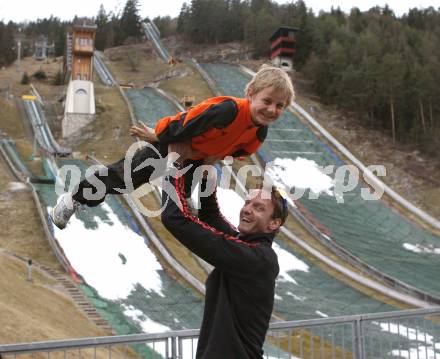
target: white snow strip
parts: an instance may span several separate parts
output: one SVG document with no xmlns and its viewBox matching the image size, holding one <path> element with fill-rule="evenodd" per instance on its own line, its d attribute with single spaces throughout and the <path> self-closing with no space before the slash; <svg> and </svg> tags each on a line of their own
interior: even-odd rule
<svg viewBox="0 0 440 359">
<path fill-rule="evenodd" d="M 121 223 L 111 208 L 105 202 L 100 206 L 109 218 L 104 221 L 95 216 L 97 229 L 87 229 L 82 221 L 78 219 L 76 215 L 72 216 L 66 229 L 62 230 L 54 227 L 54 234 L 73 267 L 85 280 L 91 286 L 96 289 L 100 296 L 112 300 L 126 298 L 137 284 L 162 296 L 162 282 L 158 272 L 162 269 L 155 256 L 144 242 L 143 238 L 127 226 Z M 48 208 L 49 213 L 52 208 Z"/>
<path fill-rule="evenodd" d="M 125 308 L 124 313 L 126 316 L 131 318 L 142 327 L 142 331 L 145 333 L 160 333 L 172 330 L 171 328 L 156 322 L 147 317 L 143 312 L 136 308 L 132 306 L 124 306 Z"/>
<path fill-rule="evenodd" d="M 13 181 L 8 183 L 8 190 L 13 192 L 27 190 L 28 188 L 25 183 Z"/>
<path fill-rule="evenodd" d="M 141 311 L 137 309 L 132 306 L 126 306 L 124 312 L 125 315 L 131 318 L 136 322 L 142 327 L 142 331 L 146 333 L 163 333 L 171 330 L 170 328 L 154 321 L 144 315 Z M 182 345 L 182 359 L 191 359 L 195 357 L 198 339 L 183 339 L 181 343 Z M 166 349 L 165 342 L 156 342 L 154 343 L 148 343 L 147 345 L 156 352 L 160 354 L 165 357 L 166 353 Z"/>
<path fill-rule="evenodd" d="M 332 240 L 328 235 L 324 234 L 321 235 L 329 241 L 333 241 Z"/>
<path fill-rule="evenodd" d="M 425 246 L 424 246 L 420 244 L 416 244 L 404 243 L 403 246 L 405 249 L 416 253 L 425 253 L 436 254 L 440 254 L 440 248 L 437 248 L 432 245 L 432 244 Z"/>
<path fill-rule="evenodd" d="M 284 299 L 282 297 L 277 294 L 275 294 L 274 297 L 275 300 L 279 300 L 281 301 Z"/>
<path fill-rule="evenodd" d="M 244 200 L 234 191 L 229 189 L 224 189 L 218 186 L 217 191 L 217 196 L 221 213 L 227 218 L 230 223 L 236 227 L 239 225 L 239 215 L 240 211 L 244 204 Z"/>
<path fill-rule="evenodd" d="M 291 188 L 304 189 L 309 189 L 316 194 L 323 192 L 329 195 L 333 195 L 332 187 L 334 187 L 334 182 L 331 177 L 323 173 L 317 163 L 311 160 L 299 157 L 294 160 L 287 158 L 277 158 L 273 161 L 269 162 L 266 167 L 266 172 L 277 186 L 283 186 L 289 193 Z"/>
<path fill-rule="evenodd" d="M 292 297 L 296 300 L 300 301 L 304 301 L 308 298 L 304 297 L 303 297 L 296 295 L 293 293 L 289 291 L 287 292 L 286 293 L 286 294 Z"/>
<path fill-rule="evenodd" d="M 322 317 L 326 318 L 330 317 L 328 315 L 322 312 L 317 310 L 316 312 L 315 310 L 315 313 Z"/>
<path fill-rule="evenodd" d="M 298 285 L 297 281 L 293 278 L 289 272 L 294 271 L 298 271 L 309 272 L 309 266 L 304 262 L 300 260 L 295 256 L 291 253 L 281 248 L 277 243 L 273 242 L 272 247 L 276 253 L 278 257 L 278 261 L 280 269 L 279 275 L 278 276 L 277 281 L 284 282 L 290 282 L 296 285 Z"/>
</svg>

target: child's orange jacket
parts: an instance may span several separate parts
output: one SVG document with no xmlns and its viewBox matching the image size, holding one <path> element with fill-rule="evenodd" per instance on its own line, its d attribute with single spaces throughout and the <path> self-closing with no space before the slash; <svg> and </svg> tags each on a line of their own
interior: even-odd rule
<svg viewBox="0 0 440 359">
<path fill-rule="evenodd" d="M 202 154 L 192 158 L 195 160 L 210 157 L 221 159 L 227 156 L 239 157 L 253 154 L 260 147 L 267 135 L 267 126 L 256 127 L 252 121 L 250 112 L 249 101 L 245 99 L 226 96 L 221 96 L 208 99 L 195 106 L 190 108 L 185 112 L 180 112 L 173 116 L 164 117 L 158 121 L 155 131 L 160 143 L 168 143 L 190 141 L 192 149 Z"/>
</svg>

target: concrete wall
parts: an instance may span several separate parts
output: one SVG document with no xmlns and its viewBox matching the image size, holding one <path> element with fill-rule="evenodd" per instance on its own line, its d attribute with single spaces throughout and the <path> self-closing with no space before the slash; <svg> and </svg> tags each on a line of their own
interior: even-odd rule
<svg viewBox="0 0 440 359">
<path fill-rule="evenodd" d="M 66 100 L 65 107 L 65 113 L 72 113 L 95 114 L 94 86 L 92 82 L 88 81 L 80 80 L 73 80 L 69 82 L 67 90 Z"/>
<path fill-rule="evenodd" d="M 278 56 L 272 59 L 272 61 L 273 65 L 279 67 L 284 70 L 289 71 L 293 70 L 293 62 L 292 58 Z"/>
<path fill-rule="evenodd" d="M 94 119 L 95 111 L 94 86 L 92 82 L 80 80 L 73 80 L 69 82 L 67 90 L 65 106 L 65 114 L 62 123 L 62 133 L 63 137 L 68 137 L 88 124 Z"/>
</svg>

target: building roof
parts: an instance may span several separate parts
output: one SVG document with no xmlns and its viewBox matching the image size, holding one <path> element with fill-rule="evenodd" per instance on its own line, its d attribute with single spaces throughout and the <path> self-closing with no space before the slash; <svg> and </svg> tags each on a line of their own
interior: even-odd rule
<svg viewBox="0 0 440 359">
<path fill-rule="evenodd" d="M 84 23 L 82 24 L 74 24 L 73 26 L 73 30 L 80 31 L 86 31 L 95 32 L 97 29 L 97 25 L 93 24 L 88 24 Z"/>
<path fill-rule="evenodd" d="M 278 37 L 280 32 L 284 30 L 291 30 L 296 32 L 300 30 L 299 28 L 287 26 L 280 26 L 271 36 L 270 38 L 271 42 L 274 38 Z"/>
</svg>

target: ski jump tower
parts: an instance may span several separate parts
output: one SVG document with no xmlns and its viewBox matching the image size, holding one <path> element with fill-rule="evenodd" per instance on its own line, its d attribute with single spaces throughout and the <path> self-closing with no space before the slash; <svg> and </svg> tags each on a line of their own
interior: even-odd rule
<svg viewBox="0 0 440 359">
<path fill-rule="evenodd" d="M 93 80 L 93 60 L 95 36 L 97 26 L 84 23 L 81 25 L 74 25 L 71 33 L 67 35 L 66 49 L 64 59 L 64 78 L 69 81 L 66 97 L 64 117 L 62 123 L 62 133 L 63 137 L 68 137 L 91 122 L 94 118 L 95 114 L 95 105 Z"/>
<path fill-rule="evenodd" d="M 271 60 L 273 65 L 281 68 L 287 71 L 291 71 L 293 68 L 293 57 L 296 51 L 296 33 L 300 30 L 297 28 L 282 26 L 277 29 L 270 39 L 271 43 Z"/>
</svg>

